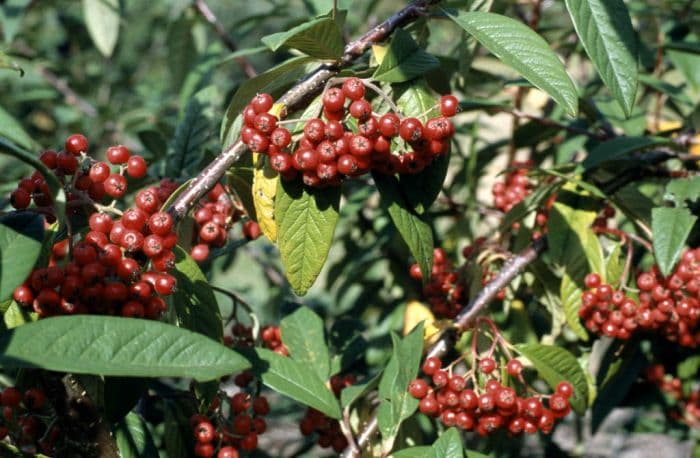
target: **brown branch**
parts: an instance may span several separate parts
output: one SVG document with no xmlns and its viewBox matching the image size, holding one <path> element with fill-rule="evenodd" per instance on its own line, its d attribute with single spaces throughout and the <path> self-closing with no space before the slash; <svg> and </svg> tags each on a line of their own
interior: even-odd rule
<svg viewBox="0 0 700 458">
<path fill-rule="evenodd" d="M 232 37 L 227 32 L 222 24 L 204 0 L 195 0 L 194 6 L 197 11 L 212 27 L 214 31 L 222 42 L 230 51 L 234 52 L 238 50 L 238 47 Z M 244 56 L 235 57 L 235 59 L 242 71 L 250 78 L 256 77 L 257 72 L 253 66 L 248 61 Z"/>
<path fill-rule="evenodd" d="M 551 119 L 542 117 L 524 112 L 516 108 L 511 109 L 509 108 L 499 108 L 498 111 L 510 114 L 514 116 L 514 131 L 517 127 L 518 123 L 515 123 L 515 120 L 522 119 L 527 119 L 547 127 L 553 127 L 565 130 L 574 134 L 580 135 L 584 135 L 590 138 L 598 140 L 604 140 L 608 139 L 608 135 L 595 133 L 588 130 L 560 123 Z"/>
<path fill-rule="evenodd" d="M 339 64 L 335 65 L 324 64 L 320 66 L 299 83 L 284 94 L 277 102 L 285 105 L 288 111 L 292 111 L 322 91 L 325 83 L 342 69 L 364 54 L 374 43 L 384 40 L 397 28 L 419 17 L 427 7 L 438 2 L 440 0 L 416 0 L 375 27 L 358 39 L 348 44 Z M 176 220 L 182 219 L 195 203 L 211 189 L 225 173 L 247 150 L 246 146 L 239 140 L 227 148 L 196 177 L 192 180 L 189 186 L 170 206 L 169 211 Z M 280 118 L 284 117 L 285 113 L 281 113 Z"/>
</svg>

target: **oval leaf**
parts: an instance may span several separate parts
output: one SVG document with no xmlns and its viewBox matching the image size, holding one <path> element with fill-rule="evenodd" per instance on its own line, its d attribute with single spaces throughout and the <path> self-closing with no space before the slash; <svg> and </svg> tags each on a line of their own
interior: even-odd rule
<svg viewBox="0 0 700 458">
<path fill-rule="evenodd" d="M 315 373 L 310 371 L 308 366 L 266 349 L 257 348 L 252 352 L 247 353 L 252 364 L 254 373 L 261 377 L 263 383 L 270 388 L 293 399 L 322 412 L 332 418 L 338 419 L 342 416 L 339 403 L 332 393 Z"/>
<path fill-rule="evenodd" d="M 459 12 L 458 16 L 448 15 L 456 23 L 474 37 L 485 47 L 497 57 L 518 72 L 532 84 L 549 94 L 558 103 L 563 106 L 570 115 L 575 116 L 578 111 L 578 94 L 575 86 L 557 55 L 551 50 L 545 40 L 531 29 L 519 21 L 498 14 L 483 12 Z"/>
<path fill-rule="evenodd" d="M 106 57 L 111 56 L 118 40 L 120 16 L 119 5 L 119 0 L 82 0 L 84 19 L 89 33 L 95 45 L 102 55 Z"/>
<path fill-rule="evenodd" d="M 262 38 L 262 42 L 272 51 L 276 51 L 282 47 L 293 48 L 298 50 L 312 57 L 323 59 L 336 59 L 342 56 L 345 45 L 340 28 L 335 20 L 326 17 L 313 20 L 295 27 L 285 32 L 281 32 L 268 35 Z"/>
<path fill-rule="evenodd" d="M 278 245 L 287 277 L 296 294 L 304 295 L 313 284 L 326 261 L 339 215 L 340 188 L 309 189 L 296 180 L 292 182 L 280 182 L 275 202 L 275 214 L 278 230 Z"/>
<path fill-rule="evenodd" d="M 652 147 L 670 145 L 672 142 L 668 139 L 657 137 L 646 137 L 618 137 L 608 141 L 601 143 L 590 151 L 582 164 L 584 169 L 588 170 L 604 162 L 622 159 L 637 151 Z"/>
<path fill-rule="evenodd" d="M 4 302 L 12 296 L 14 289 L 23 283 L 31 272 L 37 260 L 40 256 L 44 235 L 44 218 L 39 214 L 27 212 L 11 213 L 0 219 L 0 302 Z"/>
<path fill-rule="evenodd" d="M 581 340 L 588 341 L 588 333 L 581 323 L 578 315 L 581 305 L 581 296 L 583 291 L 571 278 L 567 273 L 563 274 L 560 289 L 560 296 L 567 324 Z"/>
<path fill-rule="evenodd" d="M 330 359 L 325 337 L 325 330 L 323 320 L 309 308 L 304 306 L 284 318 L 280 323 L 282 340 L 287 348 L 292 359 L 304 365 L 318 375 L 320 379 L 324 381 L 330 377 Z"/>
<path fill-rule="evenodd" d="M 428 72 L 438 67 L 440 63 L 438 59 L 418 46 L 409 33 L 401 29 L 397 29 L 392 38 L 391 44 L 388 51 L 382 59 L 381 63 L 374 73 L 372 78 L 378 81 L 397 83 L 411 80 Z"/>
<path fill-rule="evenodd" d="M 689 210 L 685 208 L 674 208 L 662 207 L 652 209 L 652 241 L 654 250 L 654 254 L 660 270 L 664 276 L 668 276 L 672 271 L 678 261 L 685 246 L 686 241 L 698 217 L 691 214 Z"/>
<path fill-rule="evenodd" d="M 416 261 L 420 266 L 424 281 L 427 281 L 432 270 L 433 256 L 433 237 L 431 227 L 413 211 L 399 189 L 399 184 L 395 177 L 378 174 L 374 174 L 374 179 L 381 197 L 380 204 L 388 213 Z"/>
<path fill-rule="evenodd" d="M 622 108 L 627 116 L 630 116 L 634 102 L 638 83 L 637 56 L 637 44 L 635 34 L 627 8 L 622 0 L 566 0 L 566 6 L 572 19 L 576 31 L 585 50 L 602 79 Z"/>
<path fill-rule="evenodd" d="M 272 243 L 276 242 L 277 238 L 277 227 L 275 219 L 275 197 L 277 192 L 279 177 L 276 172 L 271 169 L 268 162 L 258 159 L 259 154 L 253 154 L 253 163 L 254 163 L 252 187 L 251 189 L 254 208 L 256 217 L 262 232 Z"/>
<path fill-rule="evenodd" d="M 214 341 L 197 333 L 155 321 L 105 316 L 76 315 L 49 318 L 21 326 L 0 335 L 0 367 L 30 367 L 65 372 L 120 376 L 167 377 L 191 377 L 201 381 L 212 380 L 248 368 L 250 364 L 241 355 Z"/>
<path fill-rule="evenodd" d="M 158 452 L 150 432 L 143 418 L 136 413 L 130 412 L 127 416 L 122 419 L 117 425 L 115 436 L 118 449 L 122 458 L 151 458 L 158 457 Z"/>
<path fill-rule="evenodd" d="M 559 382 L 566 380 L 570 382 L 574 387 L 574 396 L 569 400 L 572 407 L 577 413 L 581 414 L 585 411 L 588 397 L 588 387 L 585 375 L 581 367 L 575 357 L 563 348 L 552 346 L 537 344 L 521 344 L 516 346 L 517 351 L 527 358 L 533 365 L 543 379 L 554 389 Z"/>
<path fill-rule="evenodd" d="M 176 257 L 176 267 L 170 272 L 177 279 L 177 291 L 170 297 L 180 326 L 207 336 L 217 341 L 221 340 L 223 336 L 223 330 L 220 312 L 214 293 L 209 284 L 207 279 L 197 264 L 179 245 L 174 250 Z"/>
</svg>

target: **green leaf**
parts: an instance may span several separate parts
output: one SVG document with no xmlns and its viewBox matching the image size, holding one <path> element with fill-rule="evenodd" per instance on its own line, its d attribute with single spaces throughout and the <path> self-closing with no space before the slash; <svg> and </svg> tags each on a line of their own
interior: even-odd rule
<svg viewBox="0 0 700 458">
<path fill-rule="evenodd" d="M 83 0 L 82 2 L 84 19 L 89 33 L 95 45 L 102 55 L 106 57 L 111 57 L 117 42 L 119 33 L 120 11 L 119 0 Z"/>
<path fill-rule="evenodd" d="M 700 370 L 700 355 L 695 355 L 687 358 L 678 364 L 677 373 L 679 378 L 683 380 L 690 379 L 696 376 Z"/>
<path fill-rule="evenodd" d="M 177 289 L 170 297 L 177 316 L 178 325 L 209 337 L 214 340 L 221 341 L 223 337 L 223 330 L 220 312 L 216 298 L 205 275 L 201 271 L 198 265 L 181 247 L 177 246 L 174 250 L 176 257 L 176 266 L 170 273 L 177 279 Z"/>
<path fill-rule="evenodd" d="M 679 259 L 688 237 L 698 217 L 691 214 L 689 210 L 685 208 L 676 208 L 662 207 L 652 209 L 652 239 L 655 257 L 662 275 L 668 276 L 672 271 Z"/>
<path fill-rule="evenodd" d="M 286 275 L 295 293 L 303 296 L 315 281 L 327 258 L 339 214 L 340 188 L 336 187 L 321 189 L 307 188 L 297 180 L 290 182 L 280 181 L 275 201 L 275 217 L 278 229 L 277 241 Z"/>
<path fill-rule="evenodd" d="M 618 137 L 599 144 L 589 152 L 582 165 L 585 170 L 589 170 L 603 163 L 626 158 L 635 152 L 645 149 L 658 146 L 666 146 L 672 143 L 669 139 L 657 137 L 643 136 L 645 137 Z"/>
<path fill-rule="evenodd" d="M 574 394 L 570 400 L 571 407 L 578 413 L 581 414 L 585 411 L 588 397 L 588 387 L 585 375 L 581 367 L 575 357 L 563 348 L 552 346 L 537 344 L 520 344 L 516 346 L 516 350 L 528 359 L 546 382 L 554 389 L 559 382 L 566 380 L 573 384 L 574 390 Z"/>
<path fill-rule="evenodd" d="M 24 70 L 13 60 L 6 54 L 0 50 L 0 69 L 7 69 L 16 71 L 21 75 L 19 76 L 24 76 Z"/>
<path fill-rule="evenodd" d="M 639 77 L 639 81 L 645 85 L 685 105 L 690 107 L 694 106 L 693 100 L 688 95 L 684 89 L 683 85 L 675 85 L 650 75 L 641 74 Z"/>
<path fill-rule="evenodd" d="M 400 450 L 389 455 L 393 458 L 431 458 L 434 453 L 432 447 L 428 446 L 417 446 Z"/>
<path fill-rule="evenodd" d="M 252 191 L 254 171 L 251 166 L 245 167 L 237 166 L 230 169 L 228 175 L 228 183 L 231 189 L 235 192 L 249 217 L 257 222 L 257 218 Z"/>
<path fill-rule="evenodd" d="M 483 12 L 466 12 L 460 11 L 457 16 L 448 14 L 450 18 L 475 38 L 485 47 L 503 62 L 518 72 L 531 83 L 547 93 L 571 115 L 575 116 L 578 111 L 578 94 L 575 86 L 557 55 L 551 50 L 545 40 L 531 29 L 519 21 L 498 14 Z"/>
<path fill-rule="evenodd" d="M 305 75 L 304 65 L 312 61 L 312 58 L 305 56 L 299 56 L 290 59 L 244 82 L 238 89 L 234 95 L 224 116 L 221 132 L 221 137 L 224 148 L 228 147 L 235 139 L 229 138 L 229 130 L 243 109 L 257 93 L 269 93 L 274 95 Z"/>
<path fill-rule="evenodd" d="M 38 319 L 38 314 L 34 312 L 30 312 L 21 307 L 14 301 L 10 301 L 10 306 L 3 312 L 3 322 L 6 329 L 11 329 L 20 326 Z"/>
<path fill-rule="evenodd" d="M 282 47 L 291 48 L 296 49 L 312 57 L 320 59 L 337 59 L 342 56 L 345 45 L 340 28 L 335 20 L 327 17 L 323 17 L 299 25 L 285 32 L 280 32 L 265 36 L 261 40 L 271 51 L 276 51 Z"/>
<path fill-rule="evenodd" d="M 379 383 L 382 374 L 380 373 L 368 380 L 367 382 L 360 384 L 348 386 L 341 391 L 341 405 L 343 409 L 347 407 L 360 398 L 366 395 L 377 387 Z"/>
<path fill-rule="evenodd" d="M 604 272 L 605 264 L 602 249 L 596 235 L 590 228 L 597 215 L 596 210 L 589 210 L 589 200 L 581 200 L 582 208 L 574 208 L 562 202 L 556 202 L 552 208 L 547 224 L 549 237 L 549 247 L 552 258 L 556 263 L 566 266 L 567 271 L 574 281 L 581 285 L 584 275 L 591 271 Z M 587 261 L 587 265 L 581 259 Z"/>
<path fill-rule="evenodd" d="M 400 190 L 396 177 L 379 174 L 372 174 L 381 197 L 380 204 L 389 214 L 393 222 L 422 271 L 424 280 L 426 282 L 432 269 L 434 241 L 430 225 L 414 212 Z"/>
<path fill-rule="evenodd" d="M 150 432 L 143 418 L 135 413 L 131 412 L 116 425 L 115 437 L 118 449 L 122 458 L 153 458 L 158 457 L 158 452 Z"/>
<path fill-rule="evenodd" d="M 48 318 L 18 327 L 0 334 L 0 368 L 17 367 L 40 368 L 63 372 L 84 373 L 108 376 L 189 377 L 203 381 L 212 380 L 250 367 L 245 359 L 230 349 L 199 334 L 160 322 L 137 319 L 105 316 L 75 315 Z"/>
<path fill-rule="evenodd" d="M 391 449 L 402 422 L 415 412 L 418 406 L 418 400 L 408 393 L 408 386 L 411 381 L 416 378 L 418 371 L 423 349 L 423 324 L 421 323 L 402 339 L 392 333 L 393 352 L 380 381 L 378 391 L 380 402 L 377 413 L 378 426 L 382 436 L 385 450 Z"/>
<path fill-rule="evenodd" d="M 635 99 L 638 81 L 637 57 L 637 44 L 635 34 L 627 8 L 622 0 L 566 0 L 566 6 L 573 21 L 574 26 L 583 46 L 600 76 L 629 118 Z"/>
<path fill-rule="evenodd" d="M 442 433 L 436 442 L 432 445 L 433 455 L 436 458 L 463 458 L 464 456 L 463 446 L 460 434 L 456 428 L 453 427 Z"/>
<path fill-rule="evenodd" d="M 418 45 L 412 38 L 410 33 L 398 28 L 393 35 L 389 49 L 382 62 L 373 74 L 372 79 L 379 81 L 393 83 L 405 82 L 421 76 L 438 67 L 440 63 L 436 57 L 422 49 Z"/>
<path fill-rule="evenodd" d="M 567 324 L 574 333 L 583 341 L 588 341 L 588 333 L 581 323 L 578 313 L 581 306 L 581 297 L 583 290 L 571 278 L 566 272 L 561 279 L 560 291 L 560 295 L 562 306 Z"/>
<path fill-rule="evenodd" d="M 403 115 L 409 117 L 417 117 L 427 112 L 437 104 L 438 100 L 431 90 L 427 83 L 423 78 L 409 83 L 398 85 L 395 90 L 399 94 L 396 104 Z"/>
<path fill-rule="evenodd" d="M 323 382 L 330 377 L 330 366 L 329 353 L 325 337 L 325 330 L 323 320 L 308 307 L 304 306 L 282 319 L 280 324 L 282 339 L 288 350 L 290 355 L 295 361 L 304 365 L 310 370 L 315 372 Z"/>
<path fill-rule="evenodd" d="M 183 407 L 180 402 L 167 399 L 164 402 L 164 421 L 163 444 L 168 458 L 187 458 L 191 456 L 194 445 L 194 438 L 192 432 L 192 428 L 189 424 L 189 416 L 191 412 L 184 411 Z"/>
<path fill-rule="evenodd" d="M 615 244 L 606 261 L 604 280 L 615 288 L 619 286 L 621 277 L 624 269 L 624 262 L 621 256 L 622 248 L 622 244 Z"/>
<path fill-rule="evenodd" d="M 193 65 L 197 62 L 198 55 L 192 31 L 193 21 L 184 16 L 170 23 L 166 37 L 168 64 L 171 81 L 174 90 L 178 91 L 181 87 Z"/>
<path fill-rule="evenodd" d="M 665 190 L 664 199 L 674 202 L 677 207 L 688 207 L 689 204 L 700 199 L 700 177 L 695 176 L 690 178 L 680 179 L 675 179 L 669 182 Z"/>
<path fill-rule="evenodd" d="M 23 128 L 17 120 L 13 116 L 0 106 L 0 136 L 4 137 L 19 146 L 28 150 L 32 150 L 36 148 L 36 143 Z"/>
<path fill-rule="evenodd" d="M 246 353 L 253 367 L 253 372 L 261 378 L 263 383 L 268 387 L 295 400 L 322 412 L 328 416 L 337 419 L 341 418 L 341 411 L 337 400 L 321 379 L 315 373 L 310 371 L 308 366 L 266 349 L 257 348 L 253 351 Z"/>
<path fill-rule="evenodd" d="M 171 150 L 167 157 L 166 166 L 166 175 L 170 177 L 190 176 L 204 155 L 207 142 L 213 138 L 213 123 L 215 116 L 214 106 L 219 103 L 219 92 L 215 86 L 209 86 L 196 93 L 187 103 L 184 114 L 175 131 Z"/>
<path fill-rule="evenodd" d="M 676 42 L 668 42 L 663 45 L 664 48 L 668 50 L 680 51 L 681 52 L 693 54 L 700 55 L 700 42 L 688 42 L 678 41 Z"/>
<path fill-rule="evenodd" d="M 412 174 L 400 175 L 399 184 L 403 193 L 411 206 L 417 214 L 422 215 L 427 211 L 441 192 L 448 170 L 450 156 L 448 152 L 447 154 L 442 154 L 436 158 L 422 171 L 416 174 Z"/>
<path fill-rule="evenodd" d="M 44 219 L 41 215 L 31 212 L 17 212 L 8 214 L 0 219 L 0 301 L 4 301 L 12 297 L 13 291 L 25 281 L 31 272 L 36 262 L 40 258 L 44 233 Z"/>
<path fill-rule="evenodd" d="M 26 9 L 31 2 L 31 0 L 6 0 L 0 8 L 0 21 L 2 24 L 2 30 L 4 37 L 4 41 L 8 43 L 12 42 L 19 28 Z"/>
</svg>

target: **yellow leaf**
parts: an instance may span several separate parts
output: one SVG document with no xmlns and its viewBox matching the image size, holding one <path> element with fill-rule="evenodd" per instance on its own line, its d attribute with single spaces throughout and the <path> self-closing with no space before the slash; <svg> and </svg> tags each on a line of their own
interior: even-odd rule
<svg viewBox="0 0 700 458">
<path fill-rule="evenodd" d="M 262 232 L 268 239 L 274 243 L 277 237 L 277 228 L 274 216 L 274 203 L 279 177 L 277 173 L 271 169 L 259 154 L 253 154 L 253 162 L 255 165 L 253 176 L 252 190 L 254 205 L 258 222 Z"/>
<path fill-rule="evenodd" d="M 286 105 L 281 103 L 275 103 L 272 107 L 268 112 L 269 113 L 275 116 L 279 119 L 285 117 L 286 113 Z"/>
<path fill-rule="evenodd" d="M 696 134 L 691 141 L 691 144 L 689 148 L 689 153 L 692 155 L 700 155 L 700 134 Z"/>
<path fill-rule="evenodd" d="M 387 53 L 389 48 L 388 46 L 378 45 L 374 44 L 376 45 L 372 45 L 372 54 L 377 63 L 377 65 L 381 65 L 381 64 L 385 57 Z"/>
<path fill-rule="evenodd" d="M 425 305 L 419 301 L 414 300 L 407 304 L 404 320 L 404 327 L 403 331 L 404 335 L 408 334 L 416 325 L 422 321 L 424 322 L 424 343 L 426 346 L 435 342 L 439 335 L 440 331 L 451 325 L 451 321 L 447 320 L 437 320 L 430 309 Z"/>
</svg>

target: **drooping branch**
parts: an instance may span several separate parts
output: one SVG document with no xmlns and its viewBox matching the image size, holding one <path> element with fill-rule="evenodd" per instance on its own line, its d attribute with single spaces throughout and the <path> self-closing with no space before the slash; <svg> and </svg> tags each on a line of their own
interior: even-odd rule
<svg viewBox="0 0 700 458">
<path fill-rule="evenodd" d="M 277 102 L 284 104 L 289 112 L 301 107 L 304 103 L 322 91 L 327 81 L 365 53 L 373 44 L 384 40 L 388 37 L 398 28 L 414 20 L 422 15 L 428 6 L 438 3 L 439 0 L 416 0 L 375 27 L 356 40 L 347 45 L 343 56 L 337 64 L 325 64 L 321 65 L 300 82 L 284 94 Z M 197 176 L 192 181 L 188 187 L 173 203 L 168 210 L 177 221 L 185 216 L 196 202 L 210 190 L 233 164 L 237 162 L 248 149 L 239 139 L 228 147 Z"/>
</svg>

